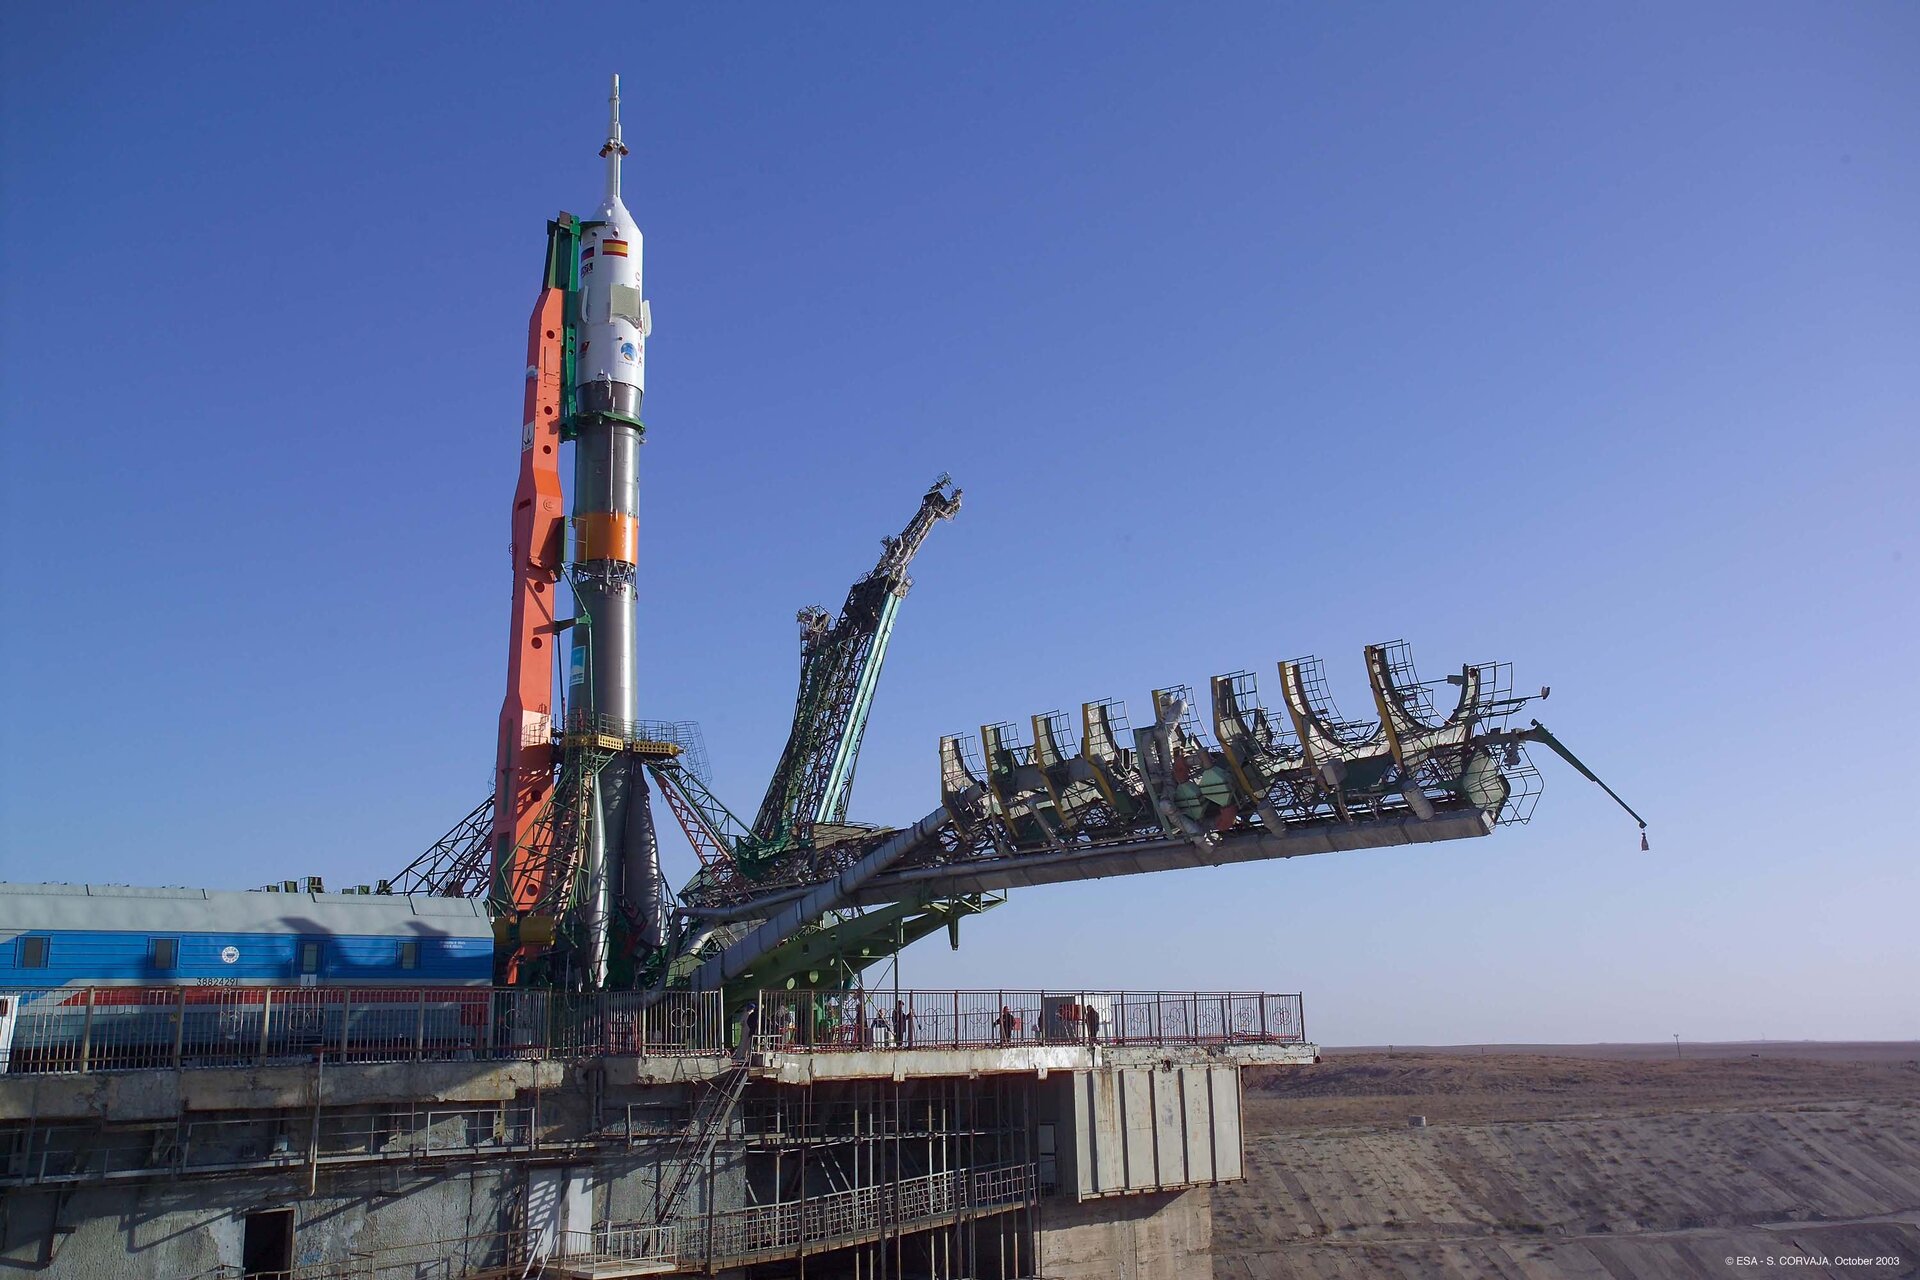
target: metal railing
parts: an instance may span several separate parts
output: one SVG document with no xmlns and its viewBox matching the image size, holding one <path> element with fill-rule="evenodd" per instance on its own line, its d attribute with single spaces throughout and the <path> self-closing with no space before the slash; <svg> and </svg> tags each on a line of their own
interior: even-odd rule
<svg viewBox="0 0 1920 1280">
<path fill-rule="evenodd" d="M 207 1280 L 458 1280 L 462 1277 L 483 1276 L 521 1277 L 532 1270 L 510 1262 L 521 1256 L 525 1236 L 519 1228 L 440 1240 L 426 1240 L 364 1251 L 356 1250 L 347 1259 L 297 1265 L 291 1270 L 259 1270 L 228 1262 L 197 1274 Z"/>
<path fill-rule="evenodd" d="M 629 743 L 646 743 L 665 744 L 677 748 L 675 755 L 685 757 L 687 766 L 704 777 L 708 771 L 703 738 L 697 721 L 667 722 L 629 719 L 608 714 L 593 714 L 580 710 L 568 711 L 563 724 L 564 733 L 568 735 L 584 734 Z"/>
<path fill-rule="evenodd" d="M 745 1042 L 758 1052 L 978 1049 L 1081 1043 L 1137 1046 L 1305 1043 L 1302 1002 L 1298 994 L 1007 990 L 863 992 L 765 991 L 731 1019 L 718 991 L 575 993 L 477 987 L 96 987 L 0 991 L 0 1074 L 259 1066 L 320 1061 L 344 1063 L 588 1058 L 606 1056 L 718 1056 Z"/>
<path fill-rule="evenodd" d="M 668 1262 L 677 1260 L 685 1251 L 681 1245 L 683 1228 L 691 1229 L 698 1224 L 691 1222 L 670 1222 L 656 1225 L 623 1225 L 609 1224 L 588 1230 L 569 1230 L 559 1233 L 556 1252 L 559 1257 L 583 1261 Z"/>
<path fill-rule="evenodd" d="M 1304 1044 L 1303 1000 L 1300 994 L 1004 990 L 954 991 L 905 990 L 857 992 L 764 991 L 752 1017 L 758 1048 L 821 1051 L 1002 1048 L 1041 1044 L 1092 1043 L 1115 1045 Z"/>
<path fill-rule="evenodd" d="M 98 987 L 0 991 L 0 1073 L 57 1072 L 255 1066 L 324 1060 L 345 1063 L 573 1058 L 614 1055 L 697 1056 L 724 1053 L 726 1025 L 719 992 L 606 992 L 589 994 L 477 987 L 399 988 L 317 987 Z"/>
<path fill-rule="evenodd" d="M 582 1262 L 646 1262 L 701 1257 L 717 1262 L 791 1250 L 801 1245 L 854 1240 L 963 1212 L 976 1212 L 1026 1203 L 1036 1196 L 1034 1169 L 1030 1164 L 1003 1164 L 984 1168 L 947 1171 L 775 1204 L 753 1206 L 659 1224 L 605 1224 L 586 1231 L 562 1232 L 559 1255 Z"/>
<path fill-rule="evenodd" d="M 772 1205 L 762 1205 L 714 1215 L 709 1246 L 715 1260 L 793 1249 L 802 1243 L 853 1240 L 967 1209 L 975 1210 L 1025 1202 L 1031 1198 L 1032 1176 L 1030 1165 L 937 1173 Z"/>
<path fill-rule="evenodd" d="M 175 1122 L 127 1125 L 67 1124 L 0 1127 L 0 1187 L 100 1182 L 123 1178 L 300 1169 L 393 1162 L 413 1163 L 446 1158 L 491 1158 L 540 1151 L 542 1134 L 530 1103 L 499 1103 L 317 1112 L 311 1125 L 287 1125 L 275 1116 L 189 1118 Z"/>
</svg>

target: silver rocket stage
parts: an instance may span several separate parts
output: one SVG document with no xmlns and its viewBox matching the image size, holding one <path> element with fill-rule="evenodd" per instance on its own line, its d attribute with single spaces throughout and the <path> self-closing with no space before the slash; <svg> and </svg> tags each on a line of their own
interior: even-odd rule
<svg viewBox="0 0 1920 1280">
<path fill-rule="evenodd" d="M 569 730 L 630 741 L 638 715 L 637 651 L 638 455 L 644 432 L 638 416 L 644 394 L 645 342 L 650 326 L 649 308 L 642 298 L 642 235 L 622 199 L 618 77 L 614 77 L 608 135 L 600 154 L 607 160 L 607 190 L 599 210 L 581 226 L 578 342 L 575 383 L 575 472 L 570 573 L 576 609 L 567 681 Z M 600 764 L 592 779 L 583 848 L 586 979 L 595 987 L 606 985 L 615 913 L 624 913 L 635 950 L 654 950 L 664 938 L 664 892 L 642 758 L 622 749 Z"/>
</svg>

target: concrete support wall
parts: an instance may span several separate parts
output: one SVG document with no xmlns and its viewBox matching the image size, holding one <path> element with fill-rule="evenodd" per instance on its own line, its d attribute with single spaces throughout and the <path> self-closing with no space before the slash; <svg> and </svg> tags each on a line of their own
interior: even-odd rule
<svg viewBox="0 0 1920 1280">
<path fill-rule="evenodd" d="M 1044 1205 L 1039 1243 L 1041 1274 L 1049 1280 L 1206 1280 L 1213 1275 L 1211 1247 L 1212 1223 L 1210 1191 L 1196 1189 L 1075 1202 L 1062 1197 Z"/>
<path fill-rule="evenodd" d="M 1148 1066 L 1111 1066 L 1066 1076 L 1068 1097 L 1055 1099 L 1056 1141 L 1062 1160 L 1059 1189 L 1080 1199 L 1234 1181 L 1242 1177 L 1242 1139 L 1238 1069 L 1230 1066 L 1157 1064 Z"/>
<path fill-rule="evenodd" d="M 309 1266 L 366 1254 L 418 1258 L 425 1276 L 457 1276 L 504 1262 L 496 1234 L 517 1220 L 522 1181 L 519 1170 L 466 1169 L 441 1174 L 370 1170 L 320 1177 L 316 1195 L 308 1198 L 305 1178 L 223 1178 L 0 1192 L 0 1276 L 33 1276 L 56 1280 L 148 1280 L 152 1277 L 204 1277 L 239 1274 L 247 1212 L 294 1208 L 296 1266 Z"/>
</svg>

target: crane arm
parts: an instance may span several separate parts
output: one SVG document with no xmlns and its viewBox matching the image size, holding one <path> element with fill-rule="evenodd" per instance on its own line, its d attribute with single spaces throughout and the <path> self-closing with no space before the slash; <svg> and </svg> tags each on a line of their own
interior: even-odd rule
<svg viewBox="0 0 1920 1280">
<path fill-rule="evenodd" d="M 873 569 L 853 584 L 838 616 L 830 624 L 824 610 L 802 610 L 802 670 L 790 735 L 753 824 L 751 843 L 740 850 L 749 864 L 766 860 L 810 839 L 815 824 L 844 820 L 861 742 L 900 602 L 912 585 L 906 570 L 936 523 L 953 518 L 961 506 L 961 493 L 944 474 L 926 492 L 917 511 L 899 535 L 883 539 L 883 553 Z"/>
<path fill-rule="evenodd" d="M 900 535 L 883 541 L 883 555 L 869 579 L 902 575 L 937 522 L 953 519 L 961 507 L 962 491 L 953 487 L 950 476 L 941 474 L 924 496 L 921 505 Z"/>
<path fill-rule="evenodd" d="M 1644 831 L 1648 824 L 1622 798 L 1537 720 L 1531 720 L 1529 730 L 1516 736 L 1540 743 L 1554 752 L 1585 777 L 1597 785 L 1637 822 L 1638 826 Z"/>
</svg>

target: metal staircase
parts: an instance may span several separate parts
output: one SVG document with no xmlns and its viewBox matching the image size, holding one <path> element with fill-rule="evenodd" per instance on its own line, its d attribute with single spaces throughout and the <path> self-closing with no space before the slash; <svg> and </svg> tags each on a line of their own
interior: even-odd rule
<svg viewBox="0 0 1920 1280">
<path fill-rule="evenodd" d="M 663 1224 L 670 1220 L 679 1200 L 699 1177 L 731 1119 L 748 1082 L 748 1065 L 742 1061 L 711 1082 L 707 1092 L 695 1109 L 688 1127 L 667 1163 L 668 1168 L 678 1166 L 673 1181 L 659 1202 L 655 1220 Z"/>
</svg>

